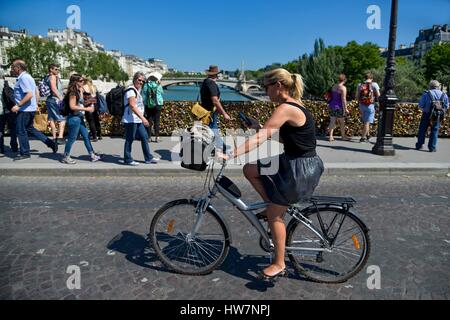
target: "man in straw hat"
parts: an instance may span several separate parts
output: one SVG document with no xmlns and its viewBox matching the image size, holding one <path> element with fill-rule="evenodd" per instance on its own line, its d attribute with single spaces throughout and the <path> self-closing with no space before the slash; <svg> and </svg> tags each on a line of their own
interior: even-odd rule
<svg viewBox="0 0 450 320">
<path fill-rule="evenodd" d="M 425 142 L 425 137 L 427 129 L 431 124 L 431 131 L 428 144 L 428 150 L 431 152 L 436 152 L 439 128 L 440 128 L 440 121 L 432 121 L 432 106 L 437 103 L 441 105 L 444 110 L 447 110 L 449 105 L 448 97 L 445 93 L 440 90 L 441 84 L 436 80 L 432 80 L 429 85 L 429 91 L 425 91 L 419 103 L 419 107 L 423 112 L 421 120 L 419 127 L 418 138 L 416 145 L 416 150 L 420 150 Z"/>
<path fill-rule="evenodd" d="M 218 147 L 222 147 L 223 143 L 222 138 L 221 140 L 217 121 L 219 113 L 224 116 L 225 121 L 230 121 L 231 118 L 224 109 L 220 101 L 220 90 L 216 82 L 218 78 L 218 76 L 222 71 L 219 70 L 218 66 L 212 65 L 205 71 L 208 77 L 204 81 L 201 87 L 200 94 L 202 107 L 210 111 L 214 111 L 212 114 L 212 121 L 209 126 L 213 129 L 216 135 L 217 143 Z"/>
</svg>

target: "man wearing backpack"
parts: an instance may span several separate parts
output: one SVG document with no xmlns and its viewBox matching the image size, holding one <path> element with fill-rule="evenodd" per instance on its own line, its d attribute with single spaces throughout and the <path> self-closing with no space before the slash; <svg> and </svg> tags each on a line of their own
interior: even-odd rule
<svg viewBox="0 0 450 320">
<path fill-rule="evenodd" d="M 366 75 L 366 81 L 358 86 L 356 97 L 359 103 L 359 107 L 361 112 L 361 119 L 363 124 L 362 128 L 362 132 L 360 142 L 368 142 L 370 138 L 370 124 L 373 124 L 375 119 L 375 103 L 380 95 L 380 88 L 378 84 L 373 81 L 373 75 L 369 71 Z"/>
<path fill-rule="evenodd" d="M 4 80 L 4 71 L 0 68 L 0 91 L 1 95 L 0 100 L 0 154 L 5 154 L 4 143 L 4 136 L 6 124 L 7 123 L 10 134 L 10 146 L 12 152 L 17 153 L 18 151 L 18 146 L 16 130 L 16 114 L 11 112 L 12 107 L 15 105 L 13 89 L 9 86 L 6 80 Z"/>
<path fill-rule="evenodd" d="M 425 91 L 419 103 L 419 106 L 422 111 L 422 116 L 419 127 L 418 138 L 416 145 L 416 150 L 421 150 L 425 141 L 425 136 L 428 128 L 431 124 L 431 131 L 428 144 L 428 148 L 430 152 L 436 152 L 439 128 L 444 115 L 449 105 L 448 96 L 439 89 L 441 85 L 438 81 L 434 80 L 429 83 L 429 91 Z M 436 117 L 437 113 L 441 116 Z"/>
</svg>

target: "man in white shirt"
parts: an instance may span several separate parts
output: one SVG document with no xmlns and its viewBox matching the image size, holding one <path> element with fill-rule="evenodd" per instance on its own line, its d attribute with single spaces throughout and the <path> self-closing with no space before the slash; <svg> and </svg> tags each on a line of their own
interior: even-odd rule
<svg viewBox="0 0 450 320">
<path fill-rule="evenodd" d="M 35 113 L 37 110 L 37 90 L 34 79 L 27 72 L 27 66 L 23 60 L 15 60 L 11 66 L 11 71 L 13 75 L 18 76 L 14 89 L 14 93 L 16 104 L 11 111 L 17 114 L 16 131 L 19 139 L 20 153 L 14 160 L 15 161 L 25 160 L 30 158 L 30 148 L 28 134 L 31 134 L 44 143 L 56 154 L 58 147 L 54 140 L 50 139 L 41 132 L 33 127 L 33 122 Z"/>
</svg>

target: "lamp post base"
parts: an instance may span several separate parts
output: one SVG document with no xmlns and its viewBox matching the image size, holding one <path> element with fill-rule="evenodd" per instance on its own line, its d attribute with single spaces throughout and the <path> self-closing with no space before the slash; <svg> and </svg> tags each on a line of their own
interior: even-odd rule
<svg viewBox="0 0 450 320">
<path fill-rule="evenodd" d="M 377 140 L 377 142 L 373 148 L 372 151 L 373 154 L 384 156 L 395 156 L 395 150 L 392 143 L 392 138 L 384 137 L 380 139 L 382 140 L 381 141 Z"/>
</svg>

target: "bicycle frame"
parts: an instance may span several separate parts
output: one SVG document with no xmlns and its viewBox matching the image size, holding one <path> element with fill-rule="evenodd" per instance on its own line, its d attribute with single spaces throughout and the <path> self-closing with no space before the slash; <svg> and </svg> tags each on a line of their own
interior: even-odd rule
<svg viewBox="0 0 450 320">
<path fill-rule="evenodd" d="M 231 204 L 237 208 L 257 231 L 267 244 L 272 246 L 272 242 L 269 235 L 260 221 L 256 216 L 256 211 L 266 208 L 271 203 L 263 202 L 259 202 L 248 205 L 243 201 L 241 199 L 234 196 L 218 183 L 222 177 L 227 163 L 224 163 L 214 182 L 214 185 L 205 198 L 198 199 L 196 212 L 198 215 L 193 231 L 189 237 L 193 237 L 197 232 L 202 222 L 205 211 L 209 207 L 216 212 L 219 212 L 210 204 L 212 198 L 216 197 L 218 192 L 224 196 Z M 322 232 L 312 225 L 310 220 L 309 220 L 303 216 L 302 211 L 294 207 L 290 207 L 286 212 L 296 219 L 317 235 L 323 242 L 327 248 L 312 248 L 286 247 L 286 251 L 315 251 L 313 252 L 324 251 L 331 252 L 331 245 L 329 241 L 322 233 Z M 311 206 L 304 209 L 304 210 L 308 210 Z"/>
</svg>

